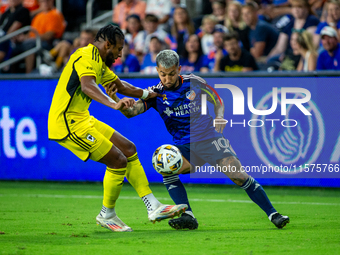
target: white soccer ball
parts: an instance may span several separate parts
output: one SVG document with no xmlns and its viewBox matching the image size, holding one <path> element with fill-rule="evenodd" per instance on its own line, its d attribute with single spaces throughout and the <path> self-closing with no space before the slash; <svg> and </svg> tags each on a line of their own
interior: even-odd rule
<svg viewBox="0 0 340 255">
<path fill-rule="evenodd" d="M 182 154 L 181 153 L 179 149 L 175 146 L 167 144 L 165 144 L 156 149 L 152 157 L 152 162 L 153 166 L 157 172 L 163 175 L 165 175 L 176 174 L 181 168 L 183 164 Z"/>
</svg>

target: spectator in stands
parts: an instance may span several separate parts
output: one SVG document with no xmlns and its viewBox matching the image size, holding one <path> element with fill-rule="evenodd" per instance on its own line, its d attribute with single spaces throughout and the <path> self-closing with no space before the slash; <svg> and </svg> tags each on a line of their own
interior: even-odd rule
<svg viewBox="0 0 340 255">
<path fill-rule="evenodd" d="M 337 31 L 333 28 L 329 26 L 325 26 L 321 31 L 321 42 L 325 51 L 321 52 L 318 58 L 317 63 L 317 70 L 340 70 L 340 49 L 339 44 L 337 38 Z"/>
<path fill-rule="evenodd" d="M 288 24 L 281 30 L 278 40 L 275 46 L 271 51 L 268 56 L 267 61 L 269 64 L 272 62 L 282 61 L 285 55 L 289 55 L 294 62 L 296 68 L 299 61 L 299 56 L 295 57 L 293 56 L 291 48 L 289 43 L 291 34 L 293 29 L 298 30 L 302 29 L 307 30 L 313 35 L 319 22 L 318 18 L 313 15 L 311 8 L 307 0 L 291 0 L 292 6 L 292 17 Z"/>
<path fill-rule="evenodd" d="M 218 24 L 224 25 L 224 23 L 226 16 L 226 1 L 224 0 L 216 0 L 212 2 L 212 6 L 213 12 L 212 14 L 217 18 L 218 22 Z"/>
<path fill-rule="evenodd" d="M 172 38 L 176 41 L 177 45 L 177 53 L 181 56 L 183 55 L 185 48 L 185 44 L 191 34 L 194 34 L 195 30 L 194 25 L 191 19 L 188 11 L 186 7 L 185 7 L 181 5 L 175 8 L 173 18 L 173 24 L 171 27 L 171 34 Z"/>
<path fill-rule="evenodd" d="M 261 7 L 259 11 L 260 16 L 262 19 L 265 18 L 265 20 L 270 21 L 273 23 L 276 23 L 277 28 L 280 29 L 282 28 L 281 24 L 284 24 L 288 17 L 292 12 L 291 4 L 292 0 L 275 0 L 269 1 L 265 0 L 267 1 L 261 1 Z M 308 0 L 308 2 L 310 6 L 311 12 L 313 13 L 318 17 L 322 16 L 321 15 L 323 3 L 326 1 L 324 0 Z"/>
<path fill-rule="evenodd" d="M 203 66 L 203 62 L 205 58 L 204 54 L 203 54 L 199 37 L 195 34 L 191 34 L 193 35 L 190 35 L 185 45 L 185 51 L 183 57 L 180 58 L 181 72 L 184 73 L 199 72 Z"/>
<path fill-rule="evenodd" d="M 133 14 L 136 14 L 143 20 L 145 16 L 146 4 L 144 1 L 138 0 L 123 0 L 115 6 L 114 9 L 112 21 L 120 26 L 121 29 L 126 29 L 127 25 L 127 17 Z"/>
<path fill-rule="evenodd" d="M 313 36 L 309 32 L 305 30 L 306 31 L 300 32 L 296 31 L 292 33 L 290 42 L 292 50 L 295 55 L 300 55 L 301 57 L 298 65 L 296 70 L 299 71 L 313 71 L 316 69 L 317 57 L 318 57 L 313 42 Z"/>
<path fill-rule="evenodd" d="M 152 35 L 149 45 L 149 53 L 146 54 L 142 63 L 141 68 L 141 73 L 146 74 L 156 74 L 157 72 L 156 68 L 155 67 L 157 66 L 156 61 L 156 57 L 159 52 L 164 49 L 164 43 L 162 39 L 162 38 L 155 36 L 157 35 Z"/>
<path fill-rule="evenodd" d="M 234 31 L 236 31 L 242 44 L 242 47 L 248 51 L 250 50 L 250 46 L 249 37 L 250 28 L 246 25 L 242 18 L 241 12 L 242 10 L 242 5 L 237 1 L 232 1 L 228 3 L 227 9 L 227 13 L 226 18 L 224 24 L 227 28 L 229 32 Z"/>
<path fill-rule="evenodd" d="M 170 15 L 172 18 L 175 8 L 180 5 L 181 5 L 181 0 L 171 0 L 171 10 Z"/>
<path fill-rule="evenodd" d="M 22 1 L 23 7 L 24 7 L 29 10 L 31 17 L 34 17 L 37 13 L 41 12 L 41 9 L 39 5 L 38 0 L 24 0 Z M 3 14 L 8 8 L 11 4 L 10 5 L 11 0 L 3 1 L 5 0 L 0 1 L 0 14 Z"/>
<path fill-rule="evenodd" d="M 167 0 L 147 0 L 147 4 L 146 11 L 147 14 L 154 14 L 158 19 L 158 23 L 161 25 L 165 24 L 169 19 L 170 18 L 171 8 L 172 6 L 171 1 Z M 161 26 L 161 28 L 164 28 L 164 26 Z"/>
<path fill-rule="evenodd" d="M 176 49 L 177 45 L 171 40 L 170 35 L 163 30 L 158 27 L 158 19 L 155 15 L 151 14 L 147 14 L 145 17 L 144 24 L 144 30 L 138 33 L 138 34 L 135 39 L 136 44 L 135 45 L 136 56 L 143 58 L 142 57 L 149 52 L 149 45 L 152 37 L 156 36 L 157 37 L 164 43 L 169 47 L 171 47 L 171 49 Z"/>
<path fill-rule="evenodd" d="M 309 0 L 309 3 L 311 7 L 312 12 L 316 14 L 315 15 L 319 18 L 321 17 L 324 4 L 327 1 L 325 0 Z"/>
<path fill-rule="evenodd" d="M 268 23 L 264 21 L 258 19 L 258 13 L 257 15 L 258 6 L 256 2 L 251 1 L 245 4 L 242 9 L 242 16 L 244 21 L 250 28 L 249 38 L 251 47 L 250 52 L 257 61 L 260 57 L 267 56 L 276 44 L 278 38 L 279 32 L 272 26 Z"/>
<path fill-rule="evenodd" d="M 8 8 L 0 18 L 0 38 L 5 35 L 13 32 L 23 27 L 30 25 L 30 15 L 28 9 L 24 8 L 22 4 L 22 0 L 9 0 L 9 4 Z M 0 44 L 0 63 L 10 57 L 12 49 L 10 39 L 1 43 Z M 15 42 L 16 38 L 11 39 Z"/>
<path fill-rule="evenodd" d="M 63 15 L 54 7 L 54 0 L 39 0 L 39 4 L 41 7 L 42 11 L 33 18 L 31 26 L 39 35 L 41 39 L 42 43 L 42 47 L 47 50 L 51 50 L 53 47 L 53 41 L 56 39 L 61 38 L 65 29 L 66 25 Z M 36 46 L 35 33 L 31 32 L 28 37 L 23 40 L 23 42 L 14 49 L 14 54 L 18 54 L 33 48 Z M 27 56 L 25 60 L 26 68 L 26 73 L 30 73 L 34 67 L 35 58 L 35 54 Z"/>
<path fill-rule="evenodd" d="M 225 33 L 218 30 L 217 30 L 213 33 L 214 43 L 214 49 L 207 55 L 206 55 L 204 60 L 203 67 L 199 70 L 202 72 L 213 72 L 214 70 L 215 63 L 215 59 L 218 58 L 220 59 L 227 55 L 227 51 L 224 48 L 224 35 Z"/>
<path fill-rule="evenodd" d="M 324 7 L 325 11 L 326 9 L 326 14 L 325 21 L 318 24 L 317 28 L 313 37 L 314 44 L 316 48 L 318 48 L 320 44 L 320 33 L 324 26 L 330 26 L 334 28 L 334 29 L 338 31 L 338 37 L 339 39 L 340 29 L 340 0 L 329 0 L 325 6 Z"/>
<path fill-rule="evenodd" d="M 171 0 L 171 6 L 170 17 L 167 23 L 167 26 L 163 29 L 169 32 L 170 28 L 173 24 L 174 20 L 173 22 L 173 17 L 175 9 L 179 6 L 181 6 L 181 1 L 182 0 Z M 184 5 L 182 5 L 185 9 L 187 7 Z"/>
<path fill-rule="evenodd" d="M 253 71 L 258 69 L 256 62 L 253 56 L 246 50 L 241 48 L 239 44 L 238 35 L 236 32 L 232 32 L 224 35 L 224 47 L 228 54 L 224 57 L 220 59 L 220 56 L 216 56 L 216 59 L 214 71 L 238 72 L 240 71 L 244 72 Z"/>
<path fill-rule="evenodd" d="M 0 0 L 0 16 L 7 10 L 8 6 L 8 1 L 10 0 Z"/>
<path fill-rule="evenodd" d="M 202 25 L 196 32 L 196 33 L 199 37 L 200 38 L 203 52 L 203 54 L 207 55 L 210 51 L 214 49 L 213 40 L 213 33 L 215 30 L 219 30 L 224 32 L 228 32 L 227 28 L 219 24 L 217 18 L 213 15 L 205 15 L 202 21 Z"/>
<path fill-rule="evenodd" d="M 41 12 L 42 10 L 39 4 L 39 1 L 37 0 L 24 0 L 23 3 L 24 7 L 28 9 L 30 12 L 31 17 L 33 17 L 37 14 Z"/>
<path fill-rule="evenodd" d="M 288 0 L 274 0 L 272 1 L 261 1 L 261 7 L 259 11 L 259 15 L 267 20 L 272 22 L 275 23 L 275 20 L 280 19 L 283 15 L 290 14 L 291 12 L 290 1 Z"/>
<path fill-rule="evenodd" d="M 116 60 L 113 64 L 111 68 L 111 70 L 115 72 L 116 73 L 124 73 L 139 72 L 140 70 L 140 65 L 138 59 L 135 55 L 130 53 L 130 50 L 129 45 L 125 39 L 125 43 L 122 52 L 122 57 L 117 59 Z"/>
<path fill-rule="evenodd" d="M 135 14 L 131 14 L 127 19 L 127 27 L 125 31 L 125 39 L 127 44 L 129 44 L 129 48 L 131 53 L 135 54 L 135 47 L 137 43 L 136 40 L 138 33 L 142 33 L 143 29 L 141 21 L 139 16 Z"/>
<path fill-rule="evenodd" d="M 52 49 L 49 52 L 45 51 L 44 57 L 45 63 L 46 61 L 48 65 L 50 62 L 54 62 L 56 70 L 60 70 L 63 66 L 69 60 L 69 56 L 75 52 L 78 48 L 84 47 L 91 43 L 93 43 L 96 35 L 97 31 L 96 31 L 89 29 L 85 29 L 81 31 L 80 36 L 74 40 L 72 45 L 68 40 L 63 40 L 61 41 Z"/>
</svg>

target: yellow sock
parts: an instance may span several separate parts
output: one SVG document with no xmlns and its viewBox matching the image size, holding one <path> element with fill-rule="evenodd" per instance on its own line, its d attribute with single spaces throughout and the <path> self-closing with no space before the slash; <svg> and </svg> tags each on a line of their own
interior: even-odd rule
<svg viewBox="0 0 340 255">
<path fill-rule="evenodd" d="M 63 57 L 58 56 L 56 59 L 55 63 L 57 68 L 58 68 L 58 69 L 62 67 L 63 63 Z"/>
<path fill-rule="evenodd" d="M 151 190 L 149 187 L 149 183 L 146 176 L 143 168 L 139 160 L 137 153 L 136 153 L 132 156 L 127 158 L 127 162 L 128 160 L 127 166 L 126 177 L 129 182 L 134 188 L 140 197 L 143 197 L 153 192 Z"/>
<path fill-rule="evenodd" d="M 114 208 L 115 206 L 116 200 L 118 199 L 121 189 L 123 185 L 124 177 L 126 173 L 126 168 L 116 169 L 109 168 L 107 167 L 103 182 L 104 192 L 103 201 L 103 205 L 108 208 Z"/>
<path fill-rule="evenodd" d="M 52 57 L 56 57 L 58 53 L 55 49 L 55 48 L 52 49 L 48 52 L 50 53 Z"/>
</svg>

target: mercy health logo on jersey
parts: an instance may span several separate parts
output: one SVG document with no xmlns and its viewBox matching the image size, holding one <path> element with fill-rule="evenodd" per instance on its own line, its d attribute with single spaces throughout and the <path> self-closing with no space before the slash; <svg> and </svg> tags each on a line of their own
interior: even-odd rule
<svg viewBox="0 0 340 255">
<path fill-rule="evenodd" d="M 180 105 L 171 109 L 170 107 L 166 107 L 166 111 L 162 111 L 170 117 L 173 113 L 174 116 L 182 116 L 197 112 L 201 111 L 200 110 L 200 106 L 196 104 L 198 103 L 195 101 L 192 102 L 187 104 Z"/>
<path fill-rule="evenodd" d="M 10 107 L 8 106 L 1 106 L 0 124 L 0 128 L 2 132 L 2 140 L 1 144 L 2 148 L 0 151 L 0 157 L 5 157 L 11 159 L 16 158 L 20 156 L 23 158 L 28 159 L 33 158 L 37 155 L 38 151 L 36 142 L 38 138 L 37 135 L 37 128 L 35 123 L 33 119 L 29 117 L 24 117 L 18 120 L 12 117 L 11 118 Z"/>
<path fill-rule="evenodd" d="M 192 101 L 195 99 L 196 95 L 197 94 L 193 91 L 195 90 L 191 90 L 186 93 L 186 98 L 190 100 L 191 102 L 189 103 L 180 105 L 171 109 L 170 107 L 166 107 L 166 110 L 162 112 L 164 112 L 169 118 L 172 114 L 175 116 L 181 116 L 188 115 L 192 113 L 199 112 L 200 110 L 200 106 L 196 104 L 198 103 L 196 101 Z M 169 104 L 165 95 L 163 95 L 163 104 L 165 104 L 169 105 Z"/>
<path fill-rule="evenodd" d="M 291 102 L 295 102 L 296 108 L 292 103 L 286 108 L 287 103 L 282 100 L 286 98 L 285 92 L 291 91 L 291 88 L 274 89 L 262 97 L 256 105 L 257 113 L 262 112 L 270 111 L 269 107 L 272 100 L 281 106 L 281 111 L 285 117 L 281 122 L 290 120 L 294 121 L 294 125 L 283 126 L 273 120 L 279 121 L 281 116 L 273 112 L 270 117 L 273 121 L 267 124 L 265 115 L 258 115 L 254 113 L 251 118 L 253 122 L 260 123 L 265 123 L 258 128 L 250 128 L 250 135 L 252 143 L 257 155 L 266 166 L 283 166 L 287 168 L 279 173 L 286 174 L 295 174 L 303 171 L 306 165 L 314 164 L 317 160 L 322 150 L 325 139 L 325 133 L 324 122 L 321 114 L 316 105 L 312 100 L 308 100 L 303 107 L 299 102 L 306 101 L 306 96 L 301 93 L 294 93 L 293 97 Z M 301 88 L 293 88 L 297 91 L 301 91 Z"/>
</svg>

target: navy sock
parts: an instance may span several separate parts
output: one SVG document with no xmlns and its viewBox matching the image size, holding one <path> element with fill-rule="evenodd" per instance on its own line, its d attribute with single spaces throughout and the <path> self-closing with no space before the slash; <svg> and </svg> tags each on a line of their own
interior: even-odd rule
<svg viewBox="0 0 340 255">
<path fill-rule="evenodd" d="M 272 205 L 263 188 L 255 179 L 250 176 L 246 181 L 240 188 L 244 189 L 253 202 L 257 204 L 268 216 L 276 211 L 274 207 Z"/>
<path fill-rule="evenodd" d="M 184 186 L 180 180 L 178 175 L 172 175 L 170 176 L 163 176 L 163 182 L 165 185 L 167 189 L 170 196 L 176 205 L 177 204 L 186 204 L 188 205 L 188 209 L 187 207 L 186 211 L 192 211 L 191 207 L 190 207 L 187 195 L 187 193 Z"/>
</svg>

